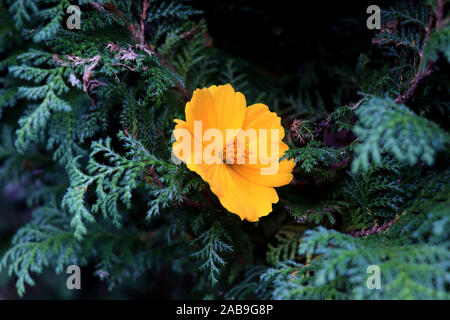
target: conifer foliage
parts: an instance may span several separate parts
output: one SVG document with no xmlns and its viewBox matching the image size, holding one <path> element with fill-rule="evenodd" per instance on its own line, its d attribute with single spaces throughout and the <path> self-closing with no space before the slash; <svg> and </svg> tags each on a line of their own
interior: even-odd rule
<svg viewBox="0 0 450 320">
<path fill-rule="evenodd" d="M 79 1 L 81 29 L 69 28 L 66 22 L 70 15 L 66 10 L 72 3 L 66 0 L 2 0 L 0 7 L 0 83 L 0 179 L 4 194 L 13 193 L 11 203 L 0 210 L 0 287 L 15 282 L 18 296 L 27 296 L 29 289 L 52 285 L 65 290 L 64 274 L 68 265 L 79 265 L 94 286 L 108 286 L 111 296 L 127 297 L 130 289 L 144 295 L 162 284 L 171 290 L 164 295 L 169 298 L 290 299 L 450 299 L 450 151 L 449 114 L 450 18 L 445 0 L 396 1 L 383 8 L 381 30 L 366 30 L 364 14 L 334 29 L 337 37 L 347 38 L 346 63 L 336 63 L 333 51 L 321 50 L 282 75 L 258 63 L 215 44 L 214 33 L 209 31 L 209 11 L 202 10 L 201 2 L 143 0 Z M 273 212 L 256 223 L 247 222 L 226 211 L 204 181 L 184 165 L 171 161 L 173 119 L 183 119 L 185 106 L 195 88 L 228 83 L 247 96 L 247 105 L 262 102 L 280 115 L 290 149 L 283 156 L 296 162 L 293 182 L 279 190 L 279 202 L 273 206 Z M 381 289 L 368 289 L 368 266 L 379 266 Z M 367 46 L 353 45 L 353 37 L 361 37 Z M 240 13 L 256 10 L 245 6 Z"/>
</svg>

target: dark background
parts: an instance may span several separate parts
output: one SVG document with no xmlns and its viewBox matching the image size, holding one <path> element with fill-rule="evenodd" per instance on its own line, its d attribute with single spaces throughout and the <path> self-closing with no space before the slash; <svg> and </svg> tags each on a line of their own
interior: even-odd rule
<svg viewBox="0 0 450 320">
<path fill-rule="evenodd" d="M 319 90 L 328 112 L 333 111 L 336 106 L 331 100 L 336 87 L 341 86 L 344 79 L 330 75 L 333 71 L 326 66 L 340 67 L 344 68 L 350 66 L 354 69 L 360 54 L 373 48 L 372 39 L 377 30 L 369 30 L 366 26 L 368 6 L 375 4 L 383 10 L 393 5 L 395 1 L 348 0 L 344 1 L 257 1 L 193 0 L 194 6 L 204 11 L 209 32 L 214 41 L 214 46 L 232 56 L 252 64 L 251 69 L 258 72 L 264 77 L 280 80 L 284 89 L 295 94 L 299 86 L 311 80 L 306 71 L 314 69 L 314 76 L 318 78 L 318 83 L 310 87 L 311 91 Z M 346 102 L 360 100 L 354 91 Z M 254 83 L 257 76 L 252 79 Z"/>
<path fill-rule="evenodd" d="M 369 15 L 366 12 L 368 5 L 377 4 L 382 9 L 395 1 L 351 1 L 266 1 L 223 1 L 193 0 L 194 6 L 205 11 L 209 31 L 214 40 L 214 45 L 219 48 L 234 55 L 261 65 L 268 70 L 283 72 L 292 72 L 292 68 L 300 65 L 302 61 L 316 58 L 320 47 L 336 54 L 336 62 L 342 62 L 338 59 L 344 55 L 347 48 L 357 46 L 369 46 L 371 41 L 371 35 L 375 32 L 367 29 L 366 20 Z M 359 37 L 346 38 L 341 36 L 350 32 Z M 352 29 L 345 29 L 351 25 Z"/>
</svg>

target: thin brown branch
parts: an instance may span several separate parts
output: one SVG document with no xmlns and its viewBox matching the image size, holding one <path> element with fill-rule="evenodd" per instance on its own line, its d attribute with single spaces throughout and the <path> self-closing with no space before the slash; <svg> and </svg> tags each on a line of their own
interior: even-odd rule
<svg viewBox="0 0 450 320">
<path fill-rule="evenodd" d="M 167 187 L 160 181 L 160 180 L 156 172 L 153 167 L 149 167 L 148 169 L 147 167 L 148 174 L 149 174 L 151 178 L 153 183 L 158 186 L 158 187 L 163 189 Z"/>
<path fill-rule="evenodd" d="M 351 105 L 352 112 L 353 111 L 354 111 L 359 108 L 362 103 L 365 99 L 364 97 L 363 99 L 362 99 L 355 103 Z"/>
<path fill-rule="evenodd" d="M 399 217 L 397 215 L 393 220 L 387 221 L 383 223 L 383 224 L 379 226 L 374 222 L 372 227 L 368 229 L 364 229 L 356 231 L 351 232 L 350 235 L 354 237 L 363 237 L 371 235 L 379 234 L 386 231 L 390 229 L 394 223 L 398 221 Z"/>
<path fill-rule="evenodd" d="M 194 35 L 200 31 L 200 23 L 196 25 L 190 30 L 185 32 L 180 35 L 181 38 L 186 38 L 190 39 L 194 37 Z"/>
<path fill-rule="evenodd" d="M 404 103 L 413 97 L 416 91 L 419 86 L 433 71 L 433 63 L 429 62 L 427 66 L 423 66 L 424 57 L 423 50 L 420 54 L 420 60 L 418 70 L 413 79 L 409 88 L 406 93 L 397 97 L 396 103 Z M 437 31 L 441 28 L 444 23 L 443 17 L 444 15 L 444 0 L 437 0 L 437 7 L 434 12 L 435 20 L 435 25 L 434 30 Z M 424 43 L 422 48 L 425 48 L 430 38 L 431 33 L 433 29 L 432 27 L 433 21 L 433 16 L 434 15 L 430 14 L 428 25 L 426 29 L 426 35 L 425 33 Z"/>
<path fill-rule="evenodd" d="M 199 201 L 192 200 L 183 195 L 183 197 L 182 195 L 183 200 L 181 204 L 183 204 L 191 207 L 198 208 L 208 208 L 209 206 L 207 204 L 199 202 Z"/>
<path fill-rule="evenodd" d="M 104 5 L 108 11 L 112 12 L 113 13 L 123 21 L 128 29 L 134 34 L 135 34 L 135 30 L 136 31 L 132 24 L 130 24 L 123 14 L 119 11 L 117 7 L 116 7 L 112 4 L 107 3 L 107 4 Z"/>
<path fill-rule="evenodd" d="M 438 31 L 443 24 L 444 8 L 444 0 L 438 0 L 437 3 L 437 7 L 435 11 L 436 21 L 436 25 L 435 27 Z"/>
<path fill-rule="evenodd" d="M 432 73 L 432 68 L 431 63 L 427 65 L 424 71 L 422 71 L 422 67 L 424 58 L 423 51 L 420 55 L 420 60 L 418 70 L 413 79 L 409 88 L 405 94 L 399 95 L 395 101 L 399 104 L 404 103 L 413 97 L 415 92 L 419 86 L 422 81 L 426 78 Z M 430 14 L 428 25 L 426 29 L 426 32 L 422 48 L 425 48 L 431 35 L 433 19 L 433 16 Z"/>
<path fill-rule="evenodd" d="M 142 8 L 142 12 L 140 16 L 140 25 L 139 42 L 140 44 L 144 44 L 145 42 L 145 21 L 147 18 L 147 12 L 150 7 L 147 0 L 144 0 L 143 3 Z"/>
<path fill-rule="evenodd" d="M 207 208 L 210 206 L 206 203 L 202 203 L 194 200 L 189 199 L 186 195 L 182 195 L 182 201 L 174 204 L 177 206 L 182 205 L 186 205 L 191 207 L 200 208 Z M 152 183 L 153 183 L 157 186 L 162 189 L 166 188 L 166 186 L 162 183 L 153 167 L 148 167 L 147 169 L 147 173 L 148 173 L 151 179 Z"/>
<path fill-rule="evenodd" d="M 156 56 L 162 65 L 171 71 L 176 73 L 174 67 L 168 64 L 162 56 L 158 54 L 155 48 L 145 42 L 145 20 L 147 19 L 148 11 L 150 5 L 147 0 L 143 0 L 142 13 L 139 15 L 140 19 L 140 25 L 133 25 L 129 23 L 122 13 L 118 9 L 118 8 L 111 4 L 106 4 L 103 6 L 95 2 L 90 2 L 90 4 L 94 9 L 99 10 L 104 10 L 106 9 L 114 14 L 122 20 L 125 24 L 127 28 L 139 42 L 139 48 L 140 48 L 150 55 Z M 174 89 L 178 91 L 181 95 L 185 103 L 191 99 L 191 95 L 183 85 L 178 81 L 176 81 L 176 85 Z"/>
</svg>

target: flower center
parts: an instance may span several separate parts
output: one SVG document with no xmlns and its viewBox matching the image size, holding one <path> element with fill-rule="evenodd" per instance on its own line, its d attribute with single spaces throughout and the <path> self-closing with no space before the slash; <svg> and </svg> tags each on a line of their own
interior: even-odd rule
<svg viewBox="0 0 450 320">
<path fill-rule="evenodd" d="M 227 143 L 223 151 L 223 155 L 225 155 L 226 164 L 248 164 L 249 162 L 249 156 L 253 153 L 247 149 L 249 149 L 249 148 L 248 144 L 242 143 L 238 143 L 237 138 L 238 137 L 234 137 L 234 141 Z"/>
</svg>

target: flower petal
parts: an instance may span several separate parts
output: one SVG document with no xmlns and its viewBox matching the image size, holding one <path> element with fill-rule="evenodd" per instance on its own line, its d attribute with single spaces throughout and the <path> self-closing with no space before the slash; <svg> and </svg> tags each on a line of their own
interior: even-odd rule
<svg viewBox="0 0 450 320">
<path fill-rule="evenodd" d="M 183 120 L 175 119 L 176 125 L 173 132 L 173 137 L 175 140 L 172 145 L 172 149 L 173 155 L 180 160 L 186 163 L 193 163 L 194 157 L 194 138 L 187 123 Z M 185 139 L 191 139 L 188 141 L 182 141 Z"/>
<path fill-rule="evenodd" d="M 210 92 L 206 87 L 202 89 L 196 89 L 193 94 L 192 99 L 186 103 L 185 110 L 186 118 L 186 122 L 191 132 L 194 134 L 194 121 L 202 121 L 202 132 L 210 128 L 217 128 L 218 122 L 217 123 L 218 116 L 215 110 L 213 97 Z"/>
<path fill-rule="evenodd" d="M 222 205 L 229 211 L 238 215 L 243 219 L 250 221 L 258 221 L 260 217 L 268 215 L 272 210 L 272 204 L 278 202 L 279 198 L 274 188 L 253 183 L 246 179 L 236 172 L 229 166 L 223 164 L 219 165 L 203 165 L 193 168 L 196 172 L 200 174 L 203 179 L 208 182 L 213 193 L 217 195 Z"/>
<path fill-rule="evenodd" d="M 227 84 L 228 85 L 212 86 L 208 88 L 209 91 L 213 97 L 217 119 L 217 129 L 221 130 L 223 134 L 226 134 L 226 129 L 240 129 L 244 121 L 246 112 L 246 100 L 243 94 L 235 91 L 231 85 Z"/>
<path fill-rule="evenodd" d="M 270 112 L 267 106 L 263 104 L 255 104 L 247 107 L 246 117 L 242 128 L 244 133 L 254 129 L 257 138 L 249 142 L 246 148 L 251 154 L 257 154 L 258 163 L 261 164 L 262 158 L 266 156 L 271 159 L 274 158 L 280 159 L 284 153 L 288 148 L 285 144 L 281 142 L 284 137 L 285 133 L 284 129 L 281 125 L 281 119 L 275 112 Z M 264 151 L 261 147 L 264 146 L 264 141 L 266 142 Z M 279 148 L 272 148 L 272 146 L 277 147 Z M 277 151 L 277 155 L 273 153 Z"/>
<path fill-rule="evenodd" d="M 238 165 L 232 167 L 238 174 L 252 182 L 261 185 L 274 187 L 278 187 L 289 184 L 293 178 L 292 171 L 295 166 L 295 162 L 292 160 L 282 160 L 279 164 L 278 170 L 275 174 L 271 175 L 265 175 L 261 174 L 261 170 L 262 166 L 258 165 Z"/>
<path fill-rule="evenodd" d="M 242 128 L 244 131 L 248 129 L 254 129 L 258 131 L 260 129 L 279 129 L 279 140 L 281 141 L 284 137 L 285 134 L 284 129 L 281 125 L 281 118 L 277 116 L 276 112 L 270 112 L 267 106 L 263 104 L 259 103 L 247 107 L 245 119 Z M 270 132 L 267 136 L 270 137 Z"/>
</svg>

